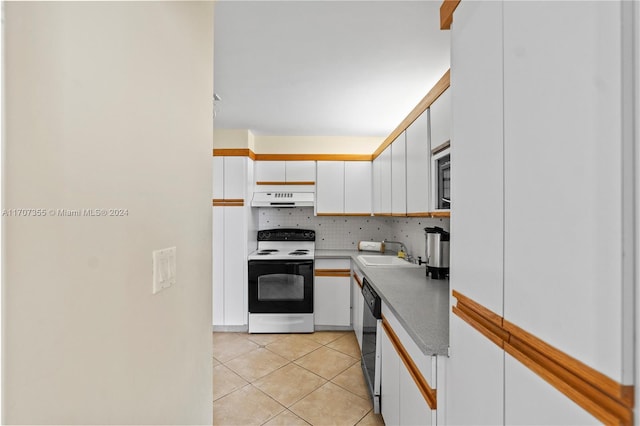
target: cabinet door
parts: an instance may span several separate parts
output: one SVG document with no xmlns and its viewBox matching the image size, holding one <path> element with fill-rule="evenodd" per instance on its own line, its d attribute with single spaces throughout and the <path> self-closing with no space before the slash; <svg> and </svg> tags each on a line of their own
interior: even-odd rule
<svg viewBox="0 0 640 426">
<path fill-rule="evenodd" d="M 213 199 L 224 199 L 224 157 L 220 156 L 213 156 Z"/>
<path fill-rule="evenodd" d="M 391 144 L 382 152 L 378 158 L 380 162 L 380 214 L 391 214 L 391 194 L 392 190 L 391 159 Z"/>
<path fill-rule="evenodd" d="M 225 325 L 247 325 L 247 294 L 248 280 L 247 275 L 246 224 L 245 207 L 223 207 L 224 217 L 224 317 Z"/>
<path fill-rule="evenodd" d="M 316 178 L 316 161 L 285 161 L 286 175 L 286 182 L 315 182 Z"/>
<path fill-rule="evenodd" d="M 446 390 L 445 407 L 447 424 L 460 425 L 494 425 L 505 424 L 503 412 L 504 408 L 504 351 L 465 322 L 456 316 L 452 316 L 450 323 L 450 356 L 447 360 L 446 377 Z"/>
<path fill-rule="evenodd" d="M 368 161 L 346 161 L 344 164 L 344 213 L 351 214 L 359 214 L 370 215 L 372 202 L 371 200 L 372 194 L 372 164 Z"/>
<path fill-rule="evenodd" d="M 405 215 L 407 211 L 406 206 L 406 143 L 405 131 L 391 144 L 392 170 L 391 188 L 392 202 L 392 214 L 397 215 Z"/>
<path fill-rule="evenodd" d="M 380 155 L 373 162 L 372 166 L 373 170 L 373 188 L 372 192 L 373 214 L 382 213 L 381 204 L 381 192 L 382 166 L 383 160 Z"/>
<path fill-rule="evenodd" d="M 579 425 L 602 424 L 598 420 L 549 384 L 517 360 L 507 355 L 505 361 L 505 413 L 504 424 L 513 425 Z"/>
<path fill-rule="evenodd" d="M 452 107 L 451 90 L 449 89 L 444 92 L 434 101 L 430 107 L 431 131 L 431 145 L 432 149 L 437 147 L 451 140 L 452 112 Z M 459 13 L 456 9 L 456 15 Z M 451 68 L 453 70 L 453 64 Z"/>
<path fill-rule="evenodd" d="M 257 161 L 254 163 L 255 171 L 255 179 L 256 183 L 261 182 L 285 182 L 286 178 L 285 165 L 285 161 Z"/>
<path fill-rule="evenodd" d="M 399 372 L 401 361 L 391 341 L 384 330 L 380 328 L 381 338 L 381 384 L 381 394 L 380 398 L 381 412 L 386 425 L 400 425 L 400 379 Z"/>
<path fill-rule="evenodd" d="M 316 276 L 314 279 L 314 321 L 316 325 L 337 326 L 343 326 L 347 327 L 351 325 L 351 290 L 349 277 L 338 277 Z"/>
<path fill-rule="evenodd" d="M 406 194 L 407 214 L 429 212 L 430 166 L 429 119 L 429 110 L 427 110 L 410 125 L 406 131 Z"/>
<path fill-rule="evenodd" d="M 454 123 L 451 156 L 456 159 L 452 164 L 452 191 L 456 200 L 455 211 L 451 218 L 452 239 L 463 243 L 451 244 L 450 287 L 475 300 L 502 316 L 503 271 L 503 209 L 502 62 L 502 2 L 461 2 L 456 10 L 451 32 L 452 59 L 451 72 L 451 88 Z M 456 316 L 452 314 L 450 324 L 450 342 L 451 352 L 446 371 L 446 415 L 448 424 L 503 424 L 503 385 L 504 351 Z"/>
<path fill-rule="evenodd" d="M 245 193 L 247 174 L 246 168 L 247 166 L 247 157 L 224 157 L 224 199 L 245 199 Z"/>
<path fill-rule="evenodd" d="M 316 208 L 317 214 L 340 214 L 344 213 L 344 161 L 318 161 L 317 166 L 316 199 Z"/>
<path fill-rule="evenodd" d="M 430 408 L 413 379 L 410 373 L 401 361 L 399 364 L 399 382 L 400 394 L 399 411 L 400 415 L 399 424 L 404 425 L 420 426 L 433 424 L 432 419 L 434 411 Z"/>
<path fill-rule="evenodd" d="M 615 380 L 623 383 L 623 361 L 633 356 L 622 352 L 624 332 L 621 309 L 623 299 L 622 252 L 623 231 L 622 190 L 622 133 L 621 30 L 621 2 L 504 2 L 504 8 L 505 236 L 505 318 L 555 347 Z M 552 215 L 540 214 L 541 208 L 552 211 Z M 543 28 L 533 23 L 544 18 Z"/>
<path fill-rule="evenodd" d="M 212 229 L 212 295 L 213 300 L 212 311 L 212 325 L 224 325 L 224 261 L 225 257 L 224 254 L 224 212 L 228 207 L 212 207 L 212 220 L 213 224 Z"/>
</svg>

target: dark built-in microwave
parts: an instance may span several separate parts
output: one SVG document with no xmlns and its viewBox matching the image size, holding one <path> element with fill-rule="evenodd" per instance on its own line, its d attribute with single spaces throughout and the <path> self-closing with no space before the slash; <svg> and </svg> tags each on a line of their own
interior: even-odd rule
<svg viewBox="0 0 640 426">
<path fill-rule="evenodd" d="M 434 192 L 434 207 L 437 209 L 451 209 L 451 163 L 449 150 L 438 153 L 441 155 L 434 155 L 434 173 L 435 177 Z"/>
</svg>

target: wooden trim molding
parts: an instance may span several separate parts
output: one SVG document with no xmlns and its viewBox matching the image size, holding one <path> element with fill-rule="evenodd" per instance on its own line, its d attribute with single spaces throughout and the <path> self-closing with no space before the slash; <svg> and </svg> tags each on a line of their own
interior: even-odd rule
<svg viewBox="0 0 640 426">
<path fill-rule="evenodd" d="M 392 213 L 374 213 L 373 216 L 390 217 L 392 216 Z"/>
<path fill-rule="evenodd" d="M 454 290 L 453 295 L 458 301 L 452 308 L 453 312 L 516 359 L 603 423 L 610 424 L 632 425 L 635 387 L 623 385 L 545 342 L 467 297 Z"/>
<path fill-rule="evenodd" d="M 295 181 L 291 182 L 275 181 L 259 181 L 254 184 L 259 185 L 315 185 L 315 181 Z"/>
<path fill-rule="evenodd" d="M 373 154 L 373 159 L 377 158 L 408 126 L 412 123 L 450 86 L 450 70 L 447 70 L 441 78 L 427 94 L 398 126 L 392 132 L 383 142 Z"/>
<path fill-rule="evenodd" d="M 430 386 L 402 344 L 400 340 L 389 323 L 382 314 L 382 327 L 389 338 L 403 363 L 407 369 L 428 405 L 433 410 L 437 410 L 437 391 Z"/>
<path fill-rule="evenodd" d="M 450 211 L 434 211 L 430 213 L 432 218 L 450 218 Z"/>
<path fill-rule="evenodd" d="M 315 276 L 322 277 L 350 277 L 351 272 L 350 269 L 315 269 L 314 274 Z"/>
<path fill-rule="evenodd" d="M 244 206 L 244 200 L 242 199 L 212 199 L 212 205 L 216 207 L 239 207 Z"/>
<path fill-rule="evenodd" d="M 260 161 L 372 161 L 372 154 L 255 154 L 255 160 Z"/>
<path fill-rule="evenodd" d="M 239 156 L 248 157 L 255 161 L 256 155 L 252 150 L 248 149 L 213 149 L 213 156 Z"/>
<path fill-rule="evenodd" d="M 354 274 L 352 275 L 354 279 L 360 288 L 362 289 L 363 285 L 360 279 L 356 273 L 352 273 Z"/>
<path fill-rule="evenodd" d="M 455 10 L 460 2 L 460 0 L 444 0 L 440 8 L 440 30 L 449 30 L 453 21 L 453 14 Z"/>
<path fill-rule="evenodd" d="M 356 217 L 368 217 L 372 215 L 372 214 L 367 212 L 357 213 L 328 213 L 324 212 L 326 213 L 316 213 L 316 216 L 335 216 Z"/>
</svg>

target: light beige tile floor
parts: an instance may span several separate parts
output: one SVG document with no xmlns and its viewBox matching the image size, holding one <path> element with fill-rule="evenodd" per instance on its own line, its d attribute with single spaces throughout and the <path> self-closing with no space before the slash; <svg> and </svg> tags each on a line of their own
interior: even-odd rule
<svg viewBox="0 0 640 426">
<path fill-rule="evenodd" d="M 307 334 L 273 334 L 213 333 L 213 384 L 214 392 L 213 413 L 214 425 L 313 425 L 317 426 L 332 425 L 384 425 L 381 416 L 374 414 L 359 361 L 360 353 L 354 333 L 330 331 Z"/>
</svg>

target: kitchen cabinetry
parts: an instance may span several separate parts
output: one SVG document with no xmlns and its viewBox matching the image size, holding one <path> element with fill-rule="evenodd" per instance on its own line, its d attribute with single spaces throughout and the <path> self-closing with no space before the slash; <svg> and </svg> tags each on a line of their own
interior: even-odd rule
<svg viewBox="0 0 640 426">
<path fill-rule="evenodd" d="M 620 30 L 622 15 L 621 2 L 512 3 L 461 2 L 456 10 L 451 34 L 454 142 L 451 147 L 456 214 L 451 218 L 456 240 L 465 243 L 451 245 L 451 287 L 493 312 L 504 325 L 513 324 L 612 380 L 620 402 L 634 378 L 630 374 L 633 357 L 629 301 L 632 284 L 622 252 L 632 234 L 625 223 L 625 188 L 629 183 L 623 159 L 632 141 L 625 137 L 625 86 L 621 78 L 627 71 L 621 56 L 625 47 Z M 562 379 L 553 386 L 532 371 L 549 376 L 540 360 L 526 366 L 517 359 L 513 347 L 506 344 L 507 353 L 455 315 L 451 321 L 451 356 L 447 370 L 447 416 L 450 423 L 531 423 L 542 424 L 607 422 L 595 409 L 580 405 L 561 392 Z M 539 214 L 540 205 L 553 208 L 553 219 Z M 506 340 L 517 343 L 513 329 L 504 328 Z M 475 373 L 467 364 L 473 359 L 479 360 Z M 544 29 L 532 23 L 544 21 Z"/>
<path fill-rule="evenodd" d="M 423 355 L 388 308 L 383 303 L 383 323 L 381 339 L 381 411 L 385 424 L 396 425 L 430 425 L 436 423 L 436 400 L 435 385 L 437 357 Z M 424 389 L 433 399 L 431 403 L 435 407 L 432 409 L 423 395 Z"/>
<path fill-rule="evenodd" d="M 213 156 L 213 199 L 224 199 L 228 200 L 233 199 L 239 200 L 245 197 L 247 169 L 247 161 L 246 157 L 226 156 Z"/>
<path fill-rule="evenodd" d="M 255 161 L 255 181 L 257 185 L 297 184 L 313 184 L 315 181 L 315 161 Z"/>
<path fill-rule="evenodd" d="M 409 216 L 416 215 L 425 215 L 430 211 L 429 204 L 430 178 L 430 162 L 431 153 L 429 141 L 429 109 L 418 117 L 406 130 L 406 199 L 407 213 Z"/>
<path fill-rule="evenodd" d="M 350 328 L 351 324 L 351 300 L 350 259 L 347 258 L 343 259 L 316 259 L 314 267 L 314 322 L 316 326 L 320 328 L 324 327 L 346 329 Z"/>
<path fill-rule="evenodd" d="M 431 104 L 430 108 L 431 128 L 430 126 L 431 138 L 431 148 L 434 149 L 451 140 L 452 111 L 451 90 L 446 90 Z"/>
<path fill-rule="evenodd" d="M 321 215 L 371 215 L 371 197 L 372 193 L 371 186 L 372 179 L 371 162 L 361 161 L 319 161 L 317 167 L 316 204 L 316 214 Z"/>
<path fill-rule="evenodd" d="M 379 188 L 380 208 L 379 215 L 391 215 L 392 209 L 392 169 L 391 144 L 378 156 L 377 161 L 379 161 L 379 174 L 380 184 Z"/>
<path fill-rule="evenodd" d="M 245 211 L 246 207 L 241 206 L 231 207 L 213 207 L 213 326 L 241 326 L 247 324 L 247 240 L 246 236 L 247 228 Z"/>
<path fill-rule="evenodd" d="M 213 300 L 212 325 L 222 328 L 247 326 L 247 254 L 251 250 L 249 241 L 253 239 L 248 236 L 255 227 L 255 219 L 251 209 L 246 202 L 253 179 L 253 161 L 247 157 L 229 156 L 214 156 L 214 182 L 212 217 L 212 248 L 213 252 L 212 263 L 212 296 Z"/>
<path fill-rule="evenodd" d="M 407 200 L 407 196 L 406 187 L 407 183 L 406 168 L 406 134 L 404 132 L 396 138 L 391 145 L 391 194 L 392 202 L 391 211 L 393 216 L 406 216 L 407 208 L 406 204 Z"/>
<path fill-rule="evenodd" d="M 359 268 L 351 261 L 351 267 L 352 293 L 351 297 L 352 303 L 352 326 L 361 351 L 362 349 L 363 321 L 364 298 L 361 291 L 362 287 L 363 275 Z"/>
</svg>

